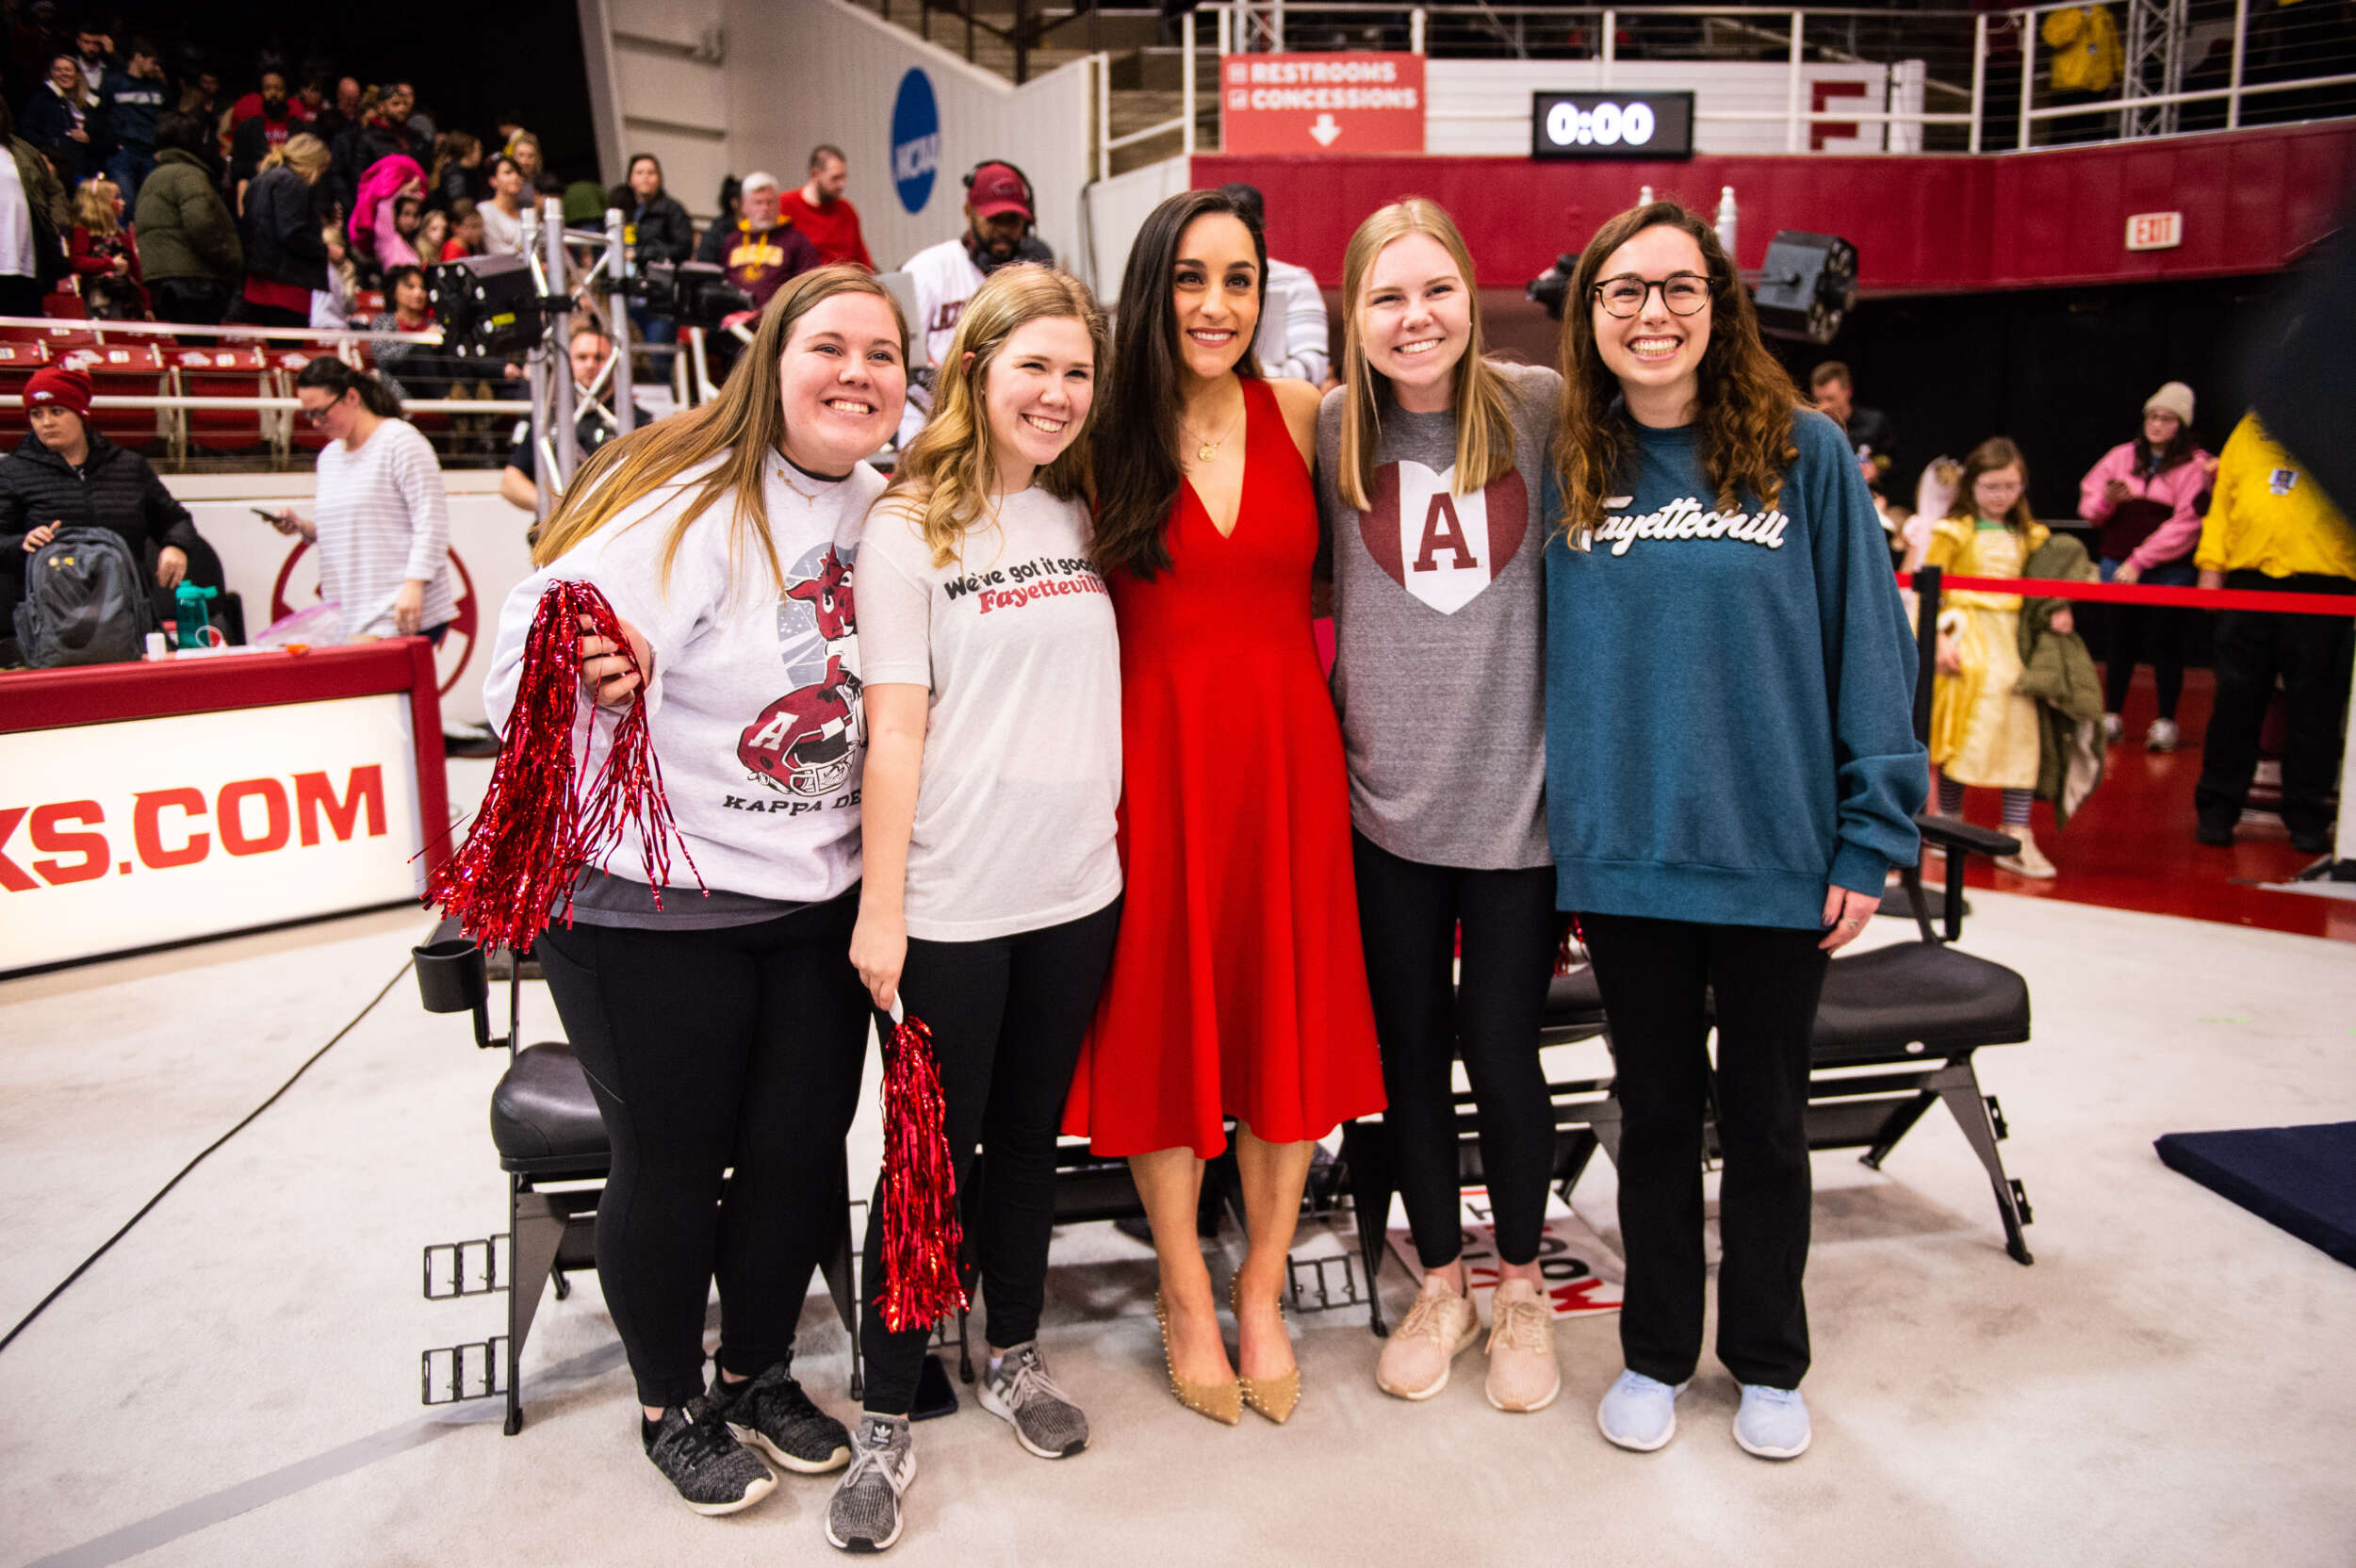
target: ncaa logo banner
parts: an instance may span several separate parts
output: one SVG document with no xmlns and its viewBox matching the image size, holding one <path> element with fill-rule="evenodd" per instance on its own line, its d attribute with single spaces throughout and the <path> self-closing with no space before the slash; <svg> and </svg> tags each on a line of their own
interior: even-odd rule
<svg viewBox="0 0 2356 1568">
<path fill-rule="evenodd" d="M 1449 493 L 1454 466 L 1441 473 L 1413 460 L 1385 464 L 1378 469 L 1373 510 L 1360 514 L 1362 534 L 1369 553 L 1385 573 L 1420 601 L 1444 613 L 1453 613 L 1479 595 L 1510 564 L 1528 531 L 1528 492 L 1518 470 L 1510 469 L 1480 492 L 1459 497 Z"/>
<path fill-rule="evenodd" d="M 941 121 L 932 84 L 923 70 L 911 68 L 902 77 L 895 99 L 891 126 L 891 170 L 897 196 L 905 212 L 914 216 L 928 204 L 941 162 Z"/>
</svg>

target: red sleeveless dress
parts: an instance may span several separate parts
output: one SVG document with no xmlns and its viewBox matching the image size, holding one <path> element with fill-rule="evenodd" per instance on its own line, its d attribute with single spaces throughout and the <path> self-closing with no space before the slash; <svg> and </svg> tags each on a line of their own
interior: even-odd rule
<svg viewBox="0 0 2356 1568">
<path fill-rule="evenodd" d="M 1240 505 L 1233 535 L 1221 537 L 1190 482 L 1183 482 L 1165 537 L 1174 564 L 1149 581 L 1120 571 L 1107 581 L 1119 621 L 1122 690 L 1124 905 L 1112 968 L 1069 1096 L 1064 1128 L 1107 1156 L 1187 1146 L 1205 1158 L 1224 1150 L 1223 1114 L 1272 1143 L 1317 1138 L 1346 1119 L 1381 1111 L 1384 1098 L 1355 906 L 1347 782 L 1338 726 L 1313 639 L 1308 590 L 1319 531 L 1313 486 L 1271 388 L 1244 377 L 1246 454 Z"/>
</svg>

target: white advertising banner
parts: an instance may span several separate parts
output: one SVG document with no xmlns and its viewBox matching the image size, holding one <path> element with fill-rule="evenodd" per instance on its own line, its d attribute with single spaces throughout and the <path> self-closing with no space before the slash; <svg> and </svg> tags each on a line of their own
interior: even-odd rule
<svg viewBox="0 0 2356 1568">
<path fill-rule="evenodd" d="M 0 972 L 401 901 L 423 893 L 424 861 L 409 698 L 401 693 L 0 734 Z"/>
</svg>

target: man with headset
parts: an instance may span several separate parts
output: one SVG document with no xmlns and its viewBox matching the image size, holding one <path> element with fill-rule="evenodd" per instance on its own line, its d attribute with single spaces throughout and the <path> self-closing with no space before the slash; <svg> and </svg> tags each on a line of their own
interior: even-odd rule
<svg viewBox="0 0 2356 1568">
<path fill-rule="evenodd" d="M 979 164 L 964 177 L 966 230 L 957 237 L 920 251 L 903 265 L 913 286 L 918 309 L 910 329 L 924 346 L 921 368 L 936 366 L 947 352 L 957 321 L 967 302 L 989 273 L 1016 261 L 1054 265 L 1054 253 L 1035 236 L 1035 200 L 1027 178 L 1012 163 L 991 159 Z M 904 448 L 930 413 L 929 378 L 912 378 L 899 444 Z"/>
</svg>

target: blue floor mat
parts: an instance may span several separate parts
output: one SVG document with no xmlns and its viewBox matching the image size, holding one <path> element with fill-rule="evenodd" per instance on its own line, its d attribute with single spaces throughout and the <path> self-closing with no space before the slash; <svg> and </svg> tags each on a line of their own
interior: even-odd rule
<svg viewBox="0 0 2356 1568">
<path fill-rule="evenodd" d="M 2351 1266 L 2356 1266 L 2356 1121 L 2331 1124 L 2165 1135 L 2154 1143 L 2164 1164 Z"/>
</svg>

